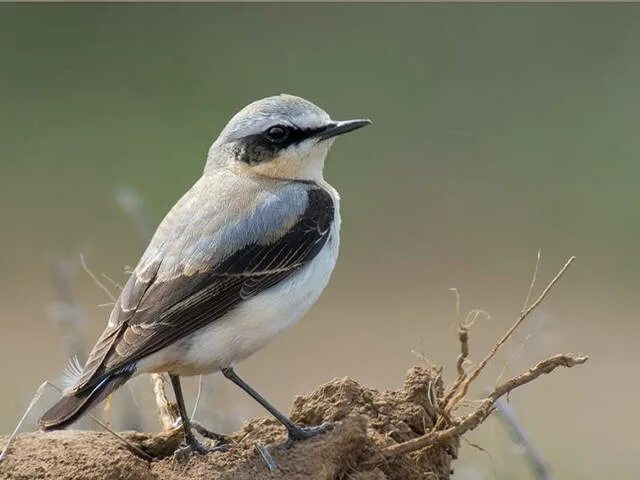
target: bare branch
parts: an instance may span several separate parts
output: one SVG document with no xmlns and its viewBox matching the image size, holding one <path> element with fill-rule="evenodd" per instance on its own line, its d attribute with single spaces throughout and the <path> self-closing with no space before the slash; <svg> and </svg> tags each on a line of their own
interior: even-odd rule
<svg viewBox="0 0 640 480">
<path fill-rule="evenodd" d="M 570 367 L 585 363 L 589 357 L 561 354 L 549 358 L 541 362 L 526 372 L 514 377 L 495 388 L 481 403 L 479 407 L 460 421 L 456 425 L 445 430 L 430 432 L 424 435 L 408 441 L 386 447 L 378 457 L 368 461 L 371 467 L 385 462 L 396 456 L 443 444 L 477 427 L 492 413 L 496 400 L 515 389 L 534 380 L 544 374 L 548 374 L 559 366 Z"/>
<path fill-rule="evenodd" d="M 523 310 L 516 321 L 496 344 L 495 344 L 487 355 L 457 388 L 454 387 L 447 396 L 444 411 L 446 413 L 450 412 L 466 394 L 469 386 L 478 376 L 490 360 L 494 357 L 501 346 L 511 337 L 514 332 L 529 315 L 544 299 L 573 262 L 576 258 L 572 255 L 552 280 L 548 284 L 539 296 L 533 303 Z"/>
<path fill-rule="evenodd" d="M 462 322 L 458 322 L 457 330 L 459 343 L 460 343 L 460 353 L 458 357 L 456 366 L 459 378 L 467 375 L 464 368 L 464 364 L 467 359 L 469 355 L 469 345 L 468 341 L 469 337 L 469 328 Z"/>
</svg>

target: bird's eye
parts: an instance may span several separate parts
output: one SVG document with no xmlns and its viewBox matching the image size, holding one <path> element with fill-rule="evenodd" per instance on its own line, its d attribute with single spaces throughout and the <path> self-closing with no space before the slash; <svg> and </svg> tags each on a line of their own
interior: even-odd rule
<svg viewBox="0 0 640 480">
<path fill-rule="evenodd" d="M 285 141 L 289 135 L 289 129 L 283 126 L 278 125 L 270 127 L 266 132 L 265 136 L 268 141 L 272 143 L 281 143 Z"/>
</svg>

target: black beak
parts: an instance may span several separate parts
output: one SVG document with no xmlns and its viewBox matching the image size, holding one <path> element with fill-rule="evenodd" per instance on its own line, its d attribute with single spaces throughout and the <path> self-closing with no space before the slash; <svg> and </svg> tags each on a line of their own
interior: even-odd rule
<svg viewBox="0 0 640 480">
<path fill-rule="evenodd" d="M 325 140 L 330 138 L 350 132 L 371 124 L 372 122 L 367 119 L 357 119 L 353 120 L 330 122 L 322 131 L 318 132 L 317 137 L 319 141 Z"/>
</svg>

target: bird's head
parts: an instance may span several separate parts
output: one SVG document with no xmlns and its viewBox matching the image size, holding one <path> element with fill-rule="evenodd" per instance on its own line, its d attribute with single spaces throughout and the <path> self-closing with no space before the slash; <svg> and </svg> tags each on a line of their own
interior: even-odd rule
<svg viewBox="0 0 640 480">
<path fill-rule="evenodd" d="M 342 121 L 333 121 L 326 112 L 312 103 L 299 97 L 283 94 L 278 96 L 268 97 L 254 102 L 245 107 L 230 120 L 210 149 L 205 172 L 221 168 L 226 168 L 237 172 L 284 179 L 321 180 L 325 157 L 336 136 L 358 129 L 372 122 L 363 119 Z"/>
</svg>

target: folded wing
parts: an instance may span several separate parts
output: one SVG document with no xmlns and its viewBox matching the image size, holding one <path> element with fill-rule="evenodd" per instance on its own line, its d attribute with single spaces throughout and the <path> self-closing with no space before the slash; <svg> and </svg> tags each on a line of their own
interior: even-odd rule
<svg viewBox="0 0 640 480">
<path fill-rule="evenodd" d="M 67 394 L 74 394 L 92 388 L 109 375 L 132 368 L 137 361 L 163 348 L 220 318 L 241 302 L 275 285 L 304 267 L 319 253 L 330 235 L 334 214 L 334 206 L 330 194 L 316 185 L 308 184 L 304 189 L 307 197 L 306 206 L 298 216 L 284 227 L 239 246 L 225 257 L 213 260 L 194 271 L 179 267 L 192 259 L 183 258 L 168 245 L 145 269 L 144 275 L 133 274 L 124 289 L 114 309 L 108 326 L 91 353 L 81 377 Z M 173 270 L 178 273 L 168 278 L 163 278 L 157 274 L 164 260 L 175 262 Z M 282 209 L 287 207 L 275 201 L 269 208 Z M 193 234 L 181 228 L 182 235 Z"/>
</svg>

